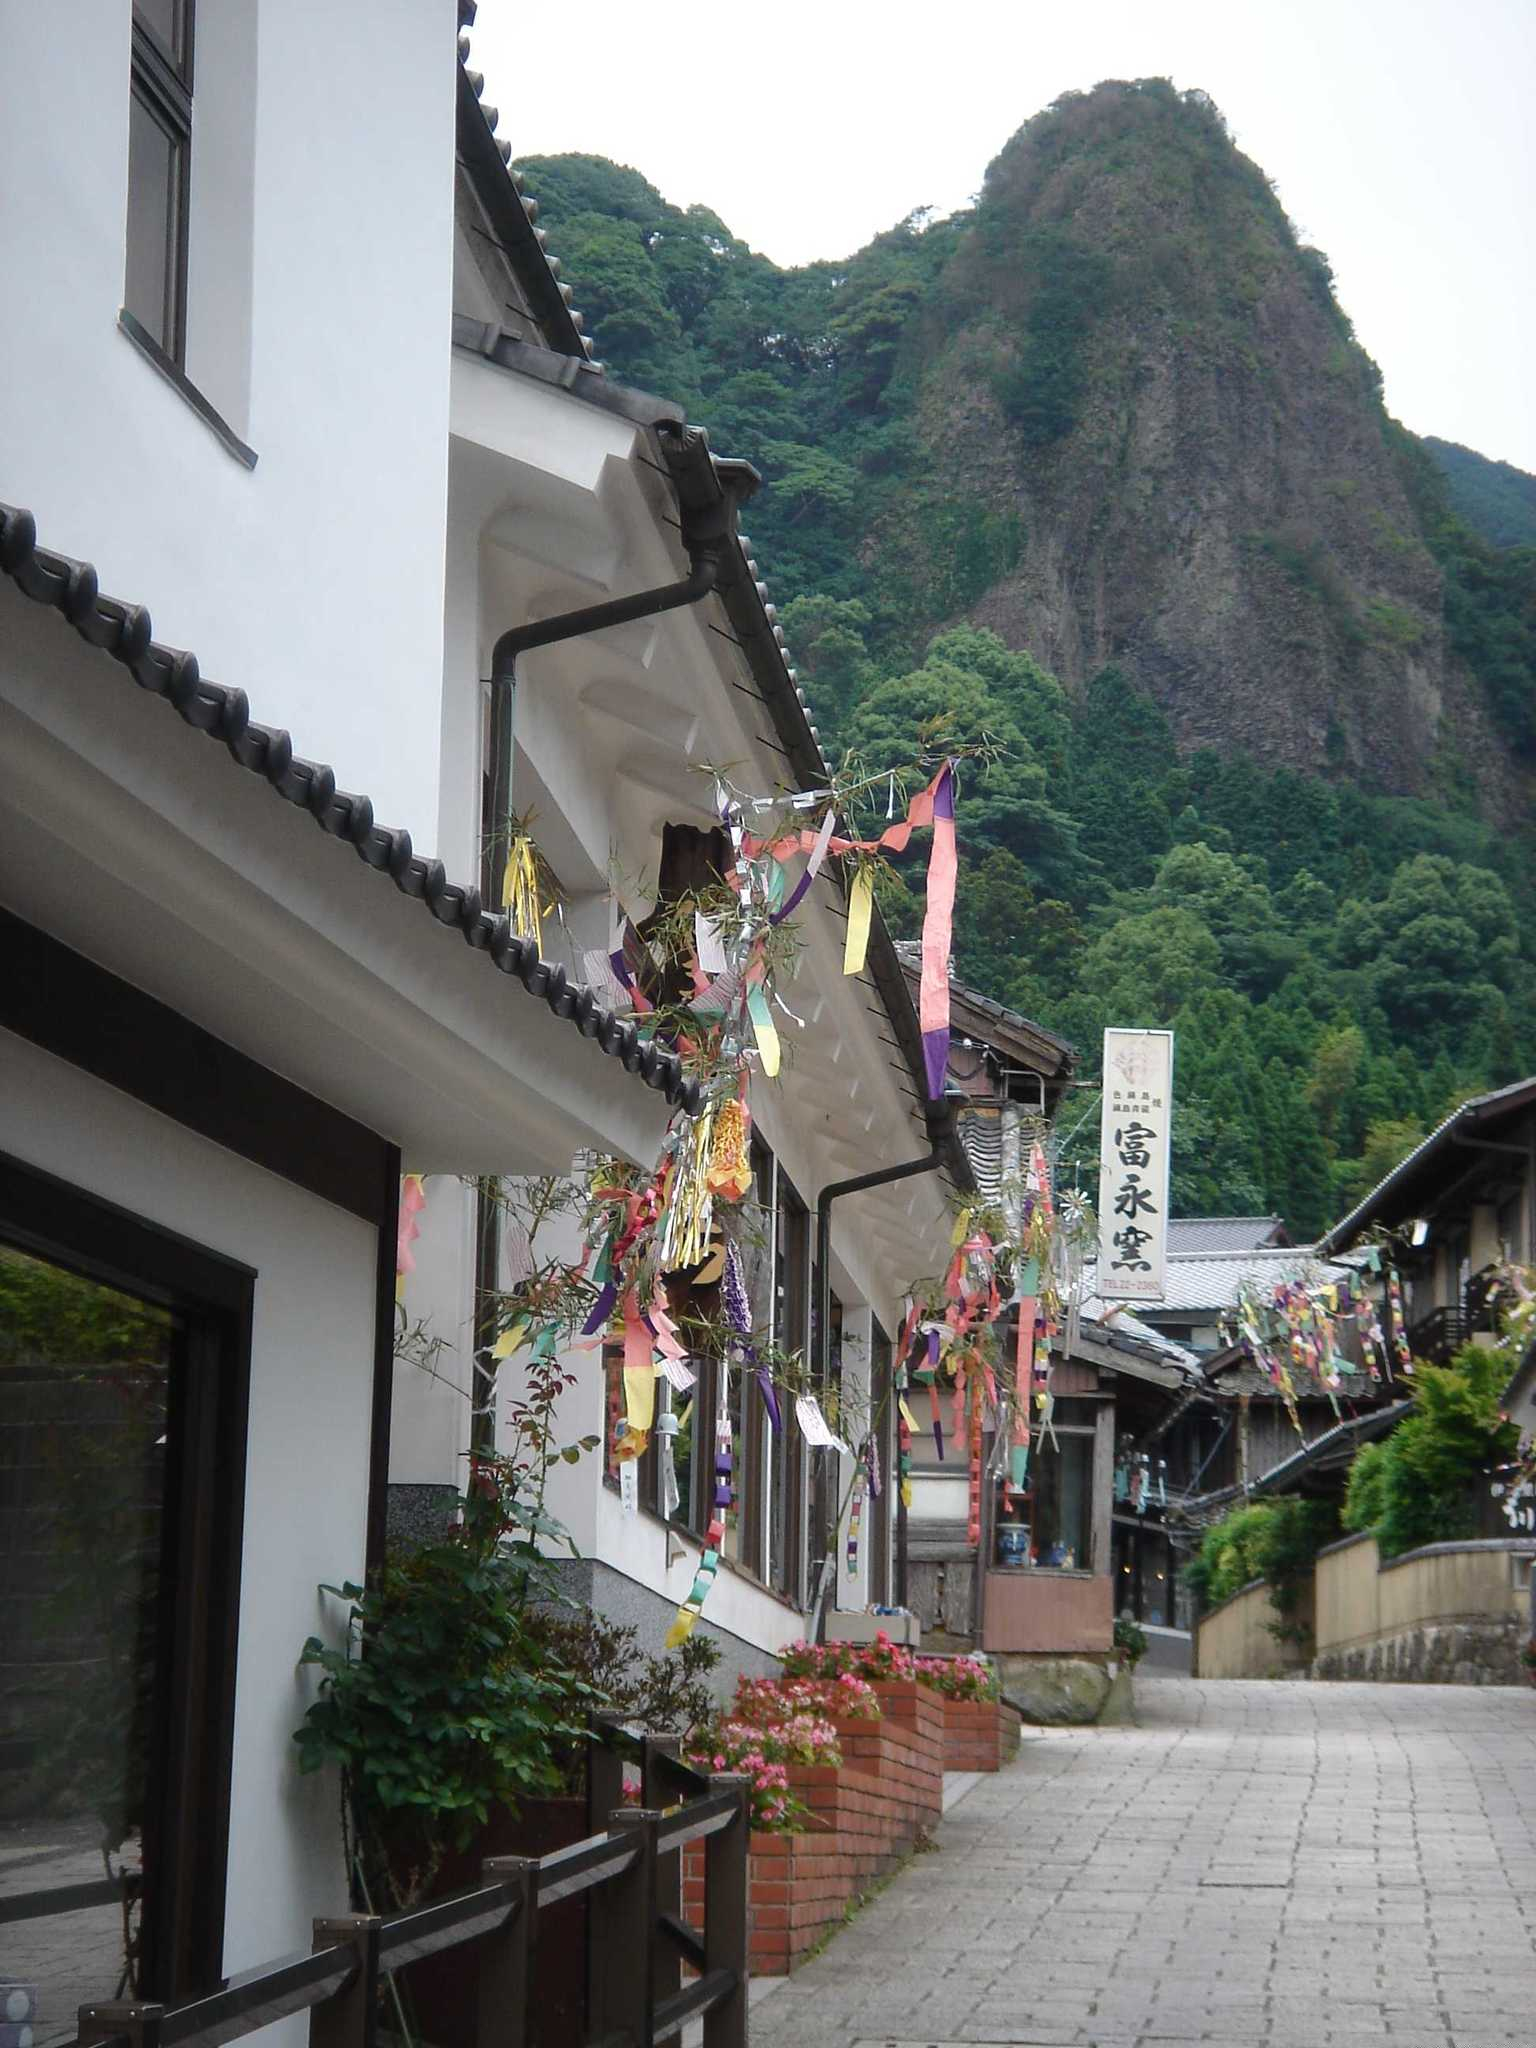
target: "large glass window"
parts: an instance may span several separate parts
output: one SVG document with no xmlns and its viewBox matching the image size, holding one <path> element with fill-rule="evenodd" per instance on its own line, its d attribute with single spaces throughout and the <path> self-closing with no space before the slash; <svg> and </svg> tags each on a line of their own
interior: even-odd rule
<svg viewBox="0 0 1536 2048">
<path fill-rule="evenodd" d="M 74 2036 L 78 2005 L 105 1998 L 187 1996 L 217 1979 L 220 1961 L 239 1534 L 249 1276 L 0 1160 L 0 1974 L 7 1982 L 7 2041 L 41 2048 Z M 176 1286 L 176 1270 L 200 1263 L 217 1274 L 228 1312 Z"/>
<path fill-rule="evenodd" d="M 1091 1431 L 1071 1431 L 1057 1427 L 1051 1432 L 1037 1434 L 1030 1461 L 1030 1550 L 1037 1566 L 1084 1570 L 1091 1569 L 1092 1491 L 1094 1436 Z"/>
<path fill-rule="evenodd" d="M 193 0 L 134 0 L 130 89 L 128 192 L 124 305 L 140 328 L 179 368 L 185 363 L 188 188 L 191 155 Z"/>
</svg>

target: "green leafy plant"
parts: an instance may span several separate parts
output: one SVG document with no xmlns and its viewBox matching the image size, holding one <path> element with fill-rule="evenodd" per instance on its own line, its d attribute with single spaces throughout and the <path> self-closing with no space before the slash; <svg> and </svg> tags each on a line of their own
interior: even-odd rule
<svg viewBox="0 0 1536 2048">
<path fill-rule="evenodd" d="M 318 1692 L 295 1736 L 303 1771 L 334 1764 L 341 1772 L 343 1832 L 349 1872 L 360 1897 L 407 1903 L 428 1888 L 446 1851 L 465 1848 L 496 1809 L 560 1791 L 571 1777 L 570 1751 L 585 1741 L 584 1713 L 603 1701 L 578 1670 L 545 1655 L 531 1616 L 539 1600 L 553 1597 L 544 1548 L 569 1547 L 568 1533 L 545 1509 L 550 1468 L 596 1443 L 561 1444 L 555 1428 L 556 1406 L 573 1379 L 556 1357 L 533 1357 L 524 1369 L 522 1390 L 502 1404 L 505 1451 L 474 1455 L 457 1525 L 440 1539 L 387 1560 L 366 1584 L 321 1588 L 347 1605 L 339 1642 L 310 1637 L 299 1660 L 322 1673 Z"/>
<path fill-rule="evenodd" d="M 1135 1621 L 1123 1615 L 1115 1620 L 1113 1632 L 1113 1642 L 1133 1668 L 1146 1653 L 1148 1642 L 1144 1631 Z"/>
<path fill-rule="evenodd" d="M 1217 1606 L 1255 1582 L 1266 1583 L 1278 1618 L 1271 1631 L 1282 1639 L 1297 1639 L 1304 1633 L 1298 1616 L 1319 1548 L 1337 1536 L 1338 1520 L 1333 1503 L 1286 1497 L 1277 1500 L 1251 1503 L 1232 1512 L 1206 1531 L 1200 1551 L 1185 1569 L 1186 1582 L 1206 1606 Z"/>
<path fill-rule="evenodd" d="M 1342 1526 L 1350 1533 L 1374 1532 L 1380 1525 L 1385 1509 L 1385 1491 L 1390 1452 L 1389 1439 L 1361 1446 L 1356 1453 L 1348 1472 L 1341 1516 Z"/>
<path fill-rule="evenodd" d="M 303 1771 L 334 1764 L 341 1769 L 350 1864 L 368 1890 L 404 1901 L 428 1885 L 445 1850 L 465 1847 L 496 1809 L 560 1791 L 565 1780 L 565 1753 L 584 1739 L 583 1710 L 593 1703 L 589 1687 L 562 1667 L 543 1663 L 527 1614 L 527 1573 L 524 1561 L 502 1547 L 483 1500 L 449 1536 L 387 1564 L 366 1588 L 352 1584 L 323 1589 L 347 1603 L 344 1639 L 340 1647 L 311 1636 L 300 1661 L 322 1672 L 320 1690 L 295 1736 Z"/>
<path fill-rule="evenodd" d="M 562 1670 L 582 1687 L 594 1706 L 623 1716 L 654 1734 L 685 1734 L 712 1717 L 718 1704 L 708 1679 L 720 1662 L 720 1648 L 709 1636 L 696 1631 L 674 1650 L 641 1653 L 637 1628 L 613 1622 L 593 1610 L 550 1606 L 532 1610 L 527 1619 L 528 1634 L 546 1668 Z M 572 1756 L 571 1788 L 579 1778 L 582 1758 Z"/>
</svg>

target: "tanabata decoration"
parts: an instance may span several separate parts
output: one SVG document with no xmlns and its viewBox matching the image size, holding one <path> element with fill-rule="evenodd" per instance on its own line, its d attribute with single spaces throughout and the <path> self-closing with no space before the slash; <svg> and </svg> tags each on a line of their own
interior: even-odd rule
<svg viewBox="0 0 1536 2048">
<path fill-rule="evenodd" d="M 657 1373 L 681 1390 L 693 1379 L 685 1348 L 669 1311 L 668 1283 L 719 1287 L 725 1343 L 717 1383 L 727 1385 L 731 1370 L 754 1371 L 772 1429 L 783 1424 L 772 1371 L 755 1350 L 740 1253 L 721 1216 L 753 1190 L 749 1081 L 755 1066 L 772 1079 L 782 1064 L 781 1019 L 800 1026 L 777 986 L 794 958 L 789 920 L 832 854 L 851 864 L 845 972 L 862 971 L 871 921 L 876 865 L 885 854 L 903 852 L 914 830 L 931 828 L 920 1004 L 928 1093 L 942 1096 L 948 1057 L 948 962 L 955 889 L 956 762 L 997 751 L 985 741 L 924 762 L 925 785 L 895 818 L 896 770 L 875 778 L 846 775 L 824 789 L 765 797 L 743 793 L 713 769 L 714 807 L 732 852 L 724 874 L 695 901 L 657 908 L 643 933 L 616 905 L 604 967 L 644 1034 L 666 1038 L 700 1086 L 699 1107 L 674 1115 L 651 1173 L 617 1161 L 600 1163 L 588 1188 L 586 1243 L 580 1263 L 566 1269 L 558 1313 L 529 1296 L 507 1320 L 493 1350 L 497 1359 L 557 1341 L 577 1300 L 582 1339 L 620 1352 L 621 1414 L 614 1417 L 612 1447 L 623 1478 L 661 1429 L 663 1500 L 673 1448 L 666 1409 L 657 1423 Z M 534 939 L 555 901 L 555 885 L 522 821 L 512 821 L 502 891 L 513 928 Z M 668 1638 L 682 1641 L 694 1625 L 718 1563 L 731 1482 L 731 1428 L 723 1405 L 716 1434 L 716 1508 L 699 1571 Z M 887 826 L 873 837 L 837 836 L 838 817 L 856 815 L 858 797 L 877 783 L 890 791 Z M 940 1328 L 951 1348 L 967 1334 L 967 1314 L 948 1301 L 932 1334 L 930 1362 L 937 1366 Z M 813 1399 L 796 1410 L 814 1441 L 837 1442 Z M 981 1428 L 979 1406 L 964 1419 L 965 1441 L 974 1454 Z M 910 1442 L 902 1488 L 910 1493 Z"/>
<path fill-rule="evenodd" d="M 729 1385 L 730 1367 L 722 1363 L 719 1376 L 720 1395 L 716 1421 L 713 1508 L 695 1578 L 665 1638 L 665 1649 L 677 1648 L 692 1635 L 717 1572 L 725 1534 L 725 1519 L 732 1506 L 733 1448 Z"/>
<path fill-rule="evenodd" d="M 744 903 L 757 898 L 766 904 L 769 923 L 778 926 L 798 904 L 829 853 L 851 861 L 844 974 L 859 974 L 864 968 L 873 913 L 875 861 L 886 852 L 904 852 L 914 829 L 933 829 L 927 878 L 919 1005 L 929 1099 L 942 1099 L 949 1056 L 949 959 L 957 869 L 955 806 L 957 757 L 945 758 L 926 786 L 911 799 L 905 816 L 871 839 L 835 835 L 835 814 L 856 788 L 868 787 L 869 778 L 847 788 L 812 792 L 790 799 L 793 809 L 826 808 L 817 829 L 801 824 L 785 832 L 762 834 L 744 829 L 748 808 L 761 808 L 765 800 L 744 800 L 717 778 L 717 804 L 736 851 L 736 887 Z M 748 970 L 745 980 L 748 1008 L 759 1025 L 767 1011 L 766 997 Z M 807 866 L 786 897 L 783 892 L 784 864 L 803 852 Z M 759 1045 L 766 1073 L 777 1071 L 777 1034 L 769 1019 L 771 1050 Z M 764 861 L 771 864 L 766 875 L 756 872 Z"/>
<path fill-rule="evenodd" d="M 517 937 L 539 944 L 545 919 L 560 906 L 559 886 L 532 836 L 528 820 L 514 818 L 508 835 L 502 875 L 502 906 Z"/>
<path fill-rule="evenodd" d="M 1391 1334 L 1384 1329 L 1377 1302 L 1360 1272 L 1326 1280 L 1299 1275 L 1264 1291 L 1250 1286 L 1240 1289 L 1236 1309 L 1224 1327 L 1230 1341 L 1241 1341 L 1250 1359 L 1273 1383 L 1299 1436 L 1304 1434 L 1298 1404 L 1303 1389 L 1324 1393 L 1336 1415 L 1343 1414 L 1340 1397 L 1349 1378 L 1392 1379 L 1394 1366 L 1411 1374 L 1414 1362 L 1406 1336 L 1401 1282 L 1395 1269 L 1383 1263 L 1379 1247 L 1371 1246 L 1363 1262 L 1369 1275 L 1381 1275 Z"/>
<path fill-rule="evenodd" d="M 856 1483 L 850 1500 L 845 1553 L 847 1573 L 851 1579 L 858 1574 L 861 1527 L 864 1502 L 864 1488 L 862 1484 Z"/>
</svg>

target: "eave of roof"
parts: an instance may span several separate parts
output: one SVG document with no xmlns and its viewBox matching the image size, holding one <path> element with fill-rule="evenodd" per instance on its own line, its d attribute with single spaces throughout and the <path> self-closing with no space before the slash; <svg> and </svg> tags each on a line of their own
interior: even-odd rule
<svg viewBox="0 0 1536 2048">
<path fill-rule="evenodd" d="M 1263 1492 L 1277 1489 L 1289 1478 L 1321 1465 L 1331 1464 L 1340 1453 L 1353 1451 L 1359 1444 L 1389 1433 L 1414 1405 L 1410 1398 L 1343 1420 L 1251 1481 L 1250 1492 Z"/>
<path fill-rule="evenodd" d="M 988 1044 L 999 1050 L 1015 1052 L 1038 1062 L 1046 1079 L 1064 1084 L 1074 1070 L 1077 1051 L 1073 1045 L 1032 1020 L 950 976 L 951 1007 L 958 1018 L 970 1013 L 986 1028 Z M 918 948 L 910 941 L 896 942 L 896 950 L 910 983 L 921 975 Z"/>
<path fill-rule="evenodd" d="M 1328 1230 L 1318 1242 L 1317 1251 L 1326 1253 L 1347 1247 L 1365 1227 L 1387 1209 L 1394 1194 L 1404 1194 L 1421 1167 L 1465 1129 L 1496 1120 L 1536 1104 L 1536 1075 L 1471 1099 L 1460 1105 L 1394 1167 L 1360 1203 Z"/>
<path fill-rule="evenodd" d="M 524 193 L 522 175 L 511 168 L 511 145 L 495 136 L 499 109 L 482 101 L 486 80 L 467 66 L 468 38 L 461 32 L 458 47 L 456 142 L 466 173 L 549 345 L 558 352 L 586 362 L 595 355 L 595 341 L 583 332 L 584 320 L 574 309 L 572 289 L 560 281 L 558 260 L 548 255 L 547 234 L 537 226 L 538 202 Z M 473 21 L 475 8 L 460 6 L 460 30 Z"/>
<path fill-rule="evenodd" d="M 535 945 L 516 936 L 505 913 L 485 911 L 478 888 L 448 881 L 442 862 L 414 854 L 409 831 L 376 825 L 369 797 L 338 790 L 333 769 L 297 756 L 288 732 L 252 722 L 246 691 L 202 678 L 195 655 L 154 642 L 147 608 L 101 594 L 91 565 L 39 548 L 31 512 L 0 503 L 0 569 L 28 599 L 56 610 L 88 644 L 100 648 L 125 667 L 142 690 L 166 700 L 185 724 L 224 744 L 236 763 L 265 779 L 276 795 L 310 815 L 327 834 L 350 843 L 364 864 L 387 875 L 401 894 L 416 901 L 531 993 L 674 1106 L 697 1108 L 700 1092 L 675 1053 L 642 1038 L 635 1026 L 602 1006 L 592 991 L 570 979 L 563 965 L 542 961 Z"/>
<path fill-rule="evenodd" d="M 696 517 L 711 515 L 728 495 L 720 467 L 736 465 L 711 453 L 706 429 L 685 425 L 679 408 L 607 377 L 599 378 L 489 324 L 455 316 L 453 342 L 506 370 L 556 386 L 585 404 L 607 411 L 654 435 L 683 513 Z M 713 600 L 724 608 L 732 639 L 744 656 L 787 763 L 789 780 L 803 789 L 827 785 L 830 772 L 776 612 L 746 536 L 734 532 L 734 545 L 723 552 Z M 976 1192 L 974 1169 L 955 1128 L 953 1107 L 926 1100 L 926 1065 L 920 1030 L 901 962 L 877 904 L 871 924 L 866 967 L 914 1084 L 928 1136 L 942 1153 L 946 1174 L 963 1193 Z"/>
</svg>

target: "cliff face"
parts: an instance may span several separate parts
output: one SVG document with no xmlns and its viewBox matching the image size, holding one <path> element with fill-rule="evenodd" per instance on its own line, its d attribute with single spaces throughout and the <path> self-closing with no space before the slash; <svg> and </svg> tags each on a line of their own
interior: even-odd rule
<svg viewBox="0 0 1536 2048">
<path fill-rule="evenodd" d="M 1212 745 L 1393 793 L 1479 801 L 1491 817 L 1520 816 L 1536 751 L 1536 554 L 1495 547 L 1454 519 L 1442 462 L 1385 415 L 1377 370 L 1355 342 L 1322 253 L 1300 245 L 1263 173 L 1236 149 L 1210 101 L 1153 79 L 1069 95 L 1027 123 L 991 166 L 977 204 L 944 221 L 913 215 L 845 261 L 780 271 L 703 208 L 675 209 L 636 172 L 588 156 L 533 159 L 526 168 L 613 372 L 694 406 L 718 445 L 753 458 L 767 477 L 751 527 L 781 603 L 797 650 L 830 729 L 849 713 L 860 653 L 888 673 L 918 658 L 936 628 L 969 617 L 1078 688 L 1111 663 L 1165 710 L 1181 749 Z"/>
<path fill-rule="evenodd" d="M 1113 662 L 1167 711 L 1181 746 L 1237 745 L 1269 763 L 1351 773 L 1394 793 L 1429 792 L 1468 764 L 1497 810 L 1515 800 L 1511 773 L 1478 685 L 1447 646 L 1441 573 L 1409 494 L 1401 434 L 1383 413 L 1378 377 L 1334 301 L 1325 258 L 1299 245 L 1263 174 L 1236 150 L 1208 102 L 1154 83 L 1101 86 L 1032 120 L 997 158 L 916 340 L 918 433 L 938 490 L 1017 517 L 1017 559 L 968 610 L 1072 684 Z"/>
</svg>

